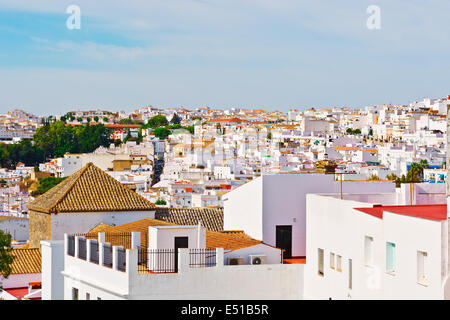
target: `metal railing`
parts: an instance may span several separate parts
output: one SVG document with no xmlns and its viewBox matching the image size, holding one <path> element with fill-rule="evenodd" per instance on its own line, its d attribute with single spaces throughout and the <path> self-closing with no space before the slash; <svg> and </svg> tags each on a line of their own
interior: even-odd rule
<svg viewBox="0 0 450 320">
<path fill-rule="evenodd" d="M 217 263 L 216 258 L 216 250 L 214 249 L 190 249 L 189 252 L 189 266 L 195 268 L 212 267 L 216 266 Z"/>
<path fill-rule="evenodd" d="M 112 247 L 108 244 L 105 243 L 103 247 L 104 248 L 103 255 L 103 265 L 107 267 L 112 268 Z"/>
<path fill-rule="evenodd" d="M 67 254 L 73 257 L 75 256 L 75 237 L 73 235 L 69 235 L 68 238 L 68 250 Z"/>
<path fill-rule="evenodd" d="M 90 243 L 90 261 L 96 264 L 99 264 L 99 247 L 97 241 L 93 241 L 91 242 Z"/>
<path fill-rule="evenodd" d="M 126 249 L 120 248 L 118 248 L 117 251 L 117 259 L 118 263 L 117 267 L 119 271 L 121 271 L 125 272 L 126 270 Z"/>
<path fill-rule="evenodd" d="M 78 258 L 85 260 L 86 260 L 86 254 L 87 256 L 86 249 L 86 239 L 82 238 L 78 238 Z"/>
<path fill-rule="evenodd" d="M 111 243 L 112 246 L 121 246 L 125 248 L 126 249 L 130 249 L 132 244 L 132 236 L 131 232 L 121 233 L 111 233 L 105 232 L 105 242 Z M 87 233 L 83 234 L 76 234 L 76 236 L 82 236 L 86 238 L 87 239 L 98 239 L 98 233 Z M 145 238 L 141 240 L 143 241 L 147 240 Z"/>
<path fill-rule="evenodd" d="M 173 273 L 178 272 L 178 258 L 177 254 L 174 249 L 149 249 L 146 247 L 140 246 L 142 247 L 138 247 L 138 273 Z"/>
</svg>

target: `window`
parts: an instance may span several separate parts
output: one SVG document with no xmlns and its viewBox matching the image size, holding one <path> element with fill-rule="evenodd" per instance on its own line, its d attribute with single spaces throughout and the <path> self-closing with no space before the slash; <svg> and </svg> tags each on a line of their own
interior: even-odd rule
<svg viewBox="0 0 450 320">
<path fill-rule="evenodd" d="M 365 265 L 367 266 L 371 266 L 373 263 L 373 238 L 368 236 L 366 236 L 365 239 Z"/>
<path fill-rule="evenodd" d="M 417 282 L 424 285 L 428 285 L 427 272 L 427 252 L 417 251 Z"/>
<path fill-rule="evenodd" d="M 342 270 L 342 257 L 339 255 L 337 255 L 336 263 L 336 267 L 337 271 L 341 272 Z"/>
<path fill-rule="evenodd" d="M 90 294 L 88 293 L 86 293 L 86 300 L 90 300 Z"/>
<path fill-rule="evenodd" d="M 335 269 L 335 254 L 331 252 L 330 253 L 330 267 L 331 269 Z"/>
<path fill-rule="evenodd" d="M 324 250 L 319 248 L 318 251 L 318 274 L 321 276 L 325 275 L 324 274 Z"/>
<path fill-rule="evenodd" d="M 72 300 L 78 300 L 78 289 L 76 288 L 72 288 Z"/>
<path fill-rule="evenodd" d="M 394 243 L 387 242 L 386 245 L 386 272 L 392 274 L 396 273 L 395 272 L 395 247 L 396 247 Z"/>
<path fill-rule="evenodd" d="M 97 300 L 103 300 L 99 297 L 97 297 Z"/>
<path fill-rule="evenodd" d="M 348 260 L 349 266 L 349 289 L 352 289 L 352 259 L 350 259 Z"/>
</svg>

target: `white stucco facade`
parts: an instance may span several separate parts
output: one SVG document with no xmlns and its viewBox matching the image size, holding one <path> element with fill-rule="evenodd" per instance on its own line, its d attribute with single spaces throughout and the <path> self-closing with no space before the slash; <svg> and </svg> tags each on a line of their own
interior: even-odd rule
<svg viewBox="0 0 450 320">
<path fill-rule="evenodd" d="M 244 230 L 249 235 L 270 245 L 276 246 L 276 226 L 286 225 L 292 227 L 292 256 L 306 256 L 306 193 L 312 193 L 325 192 L 336 193 L 340 192 L 340 181 L 335 181 L 334 175 L 316 174 L 279 174 L 277 175 L 264 175 L 231 191 L 224 196 L 224 230 Z M 393 193 L 395 199 L 395 184 L 389 181 L 343 181 L 342 186 L 343 193 L 365 193 L 369 194 L 386 193 Z"/>
<path fill-rule="evenodd" d="M 342 200 L 327 196 L 308 194 L 307 199 L 307 252 L 308 262 L 305 268 L 305 299 L 443 299 L 447 272 L 447 221 L 437 221 L 387 212 L 383 213 L 382 219 L 353 208 L 372 208 L 373 204 L 348 200 Z M 419 267 L 418 254 L 426 252 L 426 281 L 418 280 Z M 388 262 L 388 243 L 395 245 L 395 271 L 392 272 Z M 320 255 L 319 250 L 323 250 L 323 262 L 319 263 Z M 318 272 L 323 263 L 322 273 Z M 340 271 L 338 264 L 340 258 Z"/>
</svg>

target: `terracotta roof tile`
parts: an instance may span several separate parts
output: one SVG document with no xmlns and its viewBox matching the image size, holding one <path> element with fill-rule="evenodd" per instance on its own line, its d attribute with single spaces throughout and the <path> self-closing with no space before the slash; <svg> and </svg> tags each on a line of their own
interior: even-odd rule
<svg viewBox="0 0 450 320">
<path fill-rule="evenodd" d="M 216 208 L 191 208 L 187 209 L 175 208 L 159 208 L 156 210 L 155 217 L 156 219 L 180 225 L 196 225 L 199 221 L 209 230 L 216 231 L 223 230 L 223 207 L 218 207 Z"/>
<path fill-rule="evenodd" d="M 36 199 L 28 205 L 28 209 L 46 213 L 73 212 L 124 211 L 138 211 L 153 210 L 157 207 L 148 200 L 126 187 L 103 171 L 89 162 L 87 165 Z"/>
<path fill-rule="evenodd" d="M 12 270 L 11 274 L 22 274 L 41 273 L 41 253 L 39 248 L 30 248 L 26 249 L 20 248 L 16 248 L 12 250 L 12 254 L 15 258 L 11 266 Z"/>
<path fill-rule="evenodd" d="M 224 250 L 235 250 L 255 245 L 263 243 L 262 241 L 254 239 L 242 231 L 216 231 L 206 230 L 206 248 L 224 248 Z M 107 228 L 101 232 L 114 234 L 132 232 L 141 232 L 142 237 L 148 238 L 148 227 L 153 226 L 177 226 L 177 224 L 167 222 L 155 219 L 147 218 L 122 225 Z M 124 245 L 123 238 L 119 237 L 115 238 L 110 236 L 111 241 L 111 245 L 123 245 L 128 248 L 131 246 L 127 243 Z M 86 238 L 96 238 L 96 232 L 88 234 L 90 235 Z M 117 243 L 113 242 L 117 239 Z"/>
</svg>

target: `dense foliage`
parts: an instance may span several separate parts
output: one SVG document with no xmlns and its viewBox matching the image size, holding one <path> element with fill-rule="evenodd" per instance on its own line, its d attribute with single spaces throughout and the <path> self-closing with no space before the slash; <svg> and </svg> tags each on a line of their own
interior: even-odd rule
<svg viewBox="0 0 450 320">
<path fill-rule="evenodd" d="M 36 191 L 33 191 L 32 194 L 35 197 L 42 194 L 46 192 L 64 180 L 65 178 L 52 177 L 48 177 L 39 180 L 37 186 Z"/>
<path fill-rule="evenodd" d="M 33 137 L 35 144 L 44 150 L 46 158 L 60 157 L 67 153 L 88 153 L 93 151 L 100 146 L 108 146 L 111 142 L 110 137 L 111 131 L 102 124 L 82 126 L 66 126 L 64 122 L 60 121 L 56 121 L 37 129 Z"/>
<path fill-rule="evenodd" d="M 168 125 L 169 125 L 169 123 L 167 119 L 164 115 L 156 115 L 148 120 L 147 124 L 144 125 L 143 128 L 153 128 L 164 127 Z"/>
<path fill-rule="evenodd" d="M 158 199 L 155 203 L 155 205 L 165 205 L 168 203 L 163 199 Z"/>
<path fill-rule="evenodd" d="M 174 114 L 170 122 L 172 124 L 180 124 L 181 122 L 181 118 L 177 115 L 179 114 L 175 113 Z"/>
<path fill-rule="evenodd" d="M 361 134 L 361 130 L 360 129 L 356 129 L 354 130 L 350 128 L 349 127 L 346 131 L 346 133 L 351 134 L 357 135 Z"/>
<path fill-rule="evenodd" d="M 9 144 L 0 144 L 0 166 L 8 168 L 14 168 L 18 162 L 21 162 L 28 166 L 35 166 L 45 161 L 44 150 L 38 146 L 32 144 L 32 141 L 29 139 L 23 139 L 17 143 Z"/>
<path fill-rule="evenodd" d="M 11 264 L 13 263 L 14 257 L 12 254 L 12 250 L 11 243 L 12 238 L 10 234 L 5 233 L 4 231 L 0 230 L 0 275 L 4 277 L 4 278 L 8 278 L 12 270 Z"/>
</svg>

